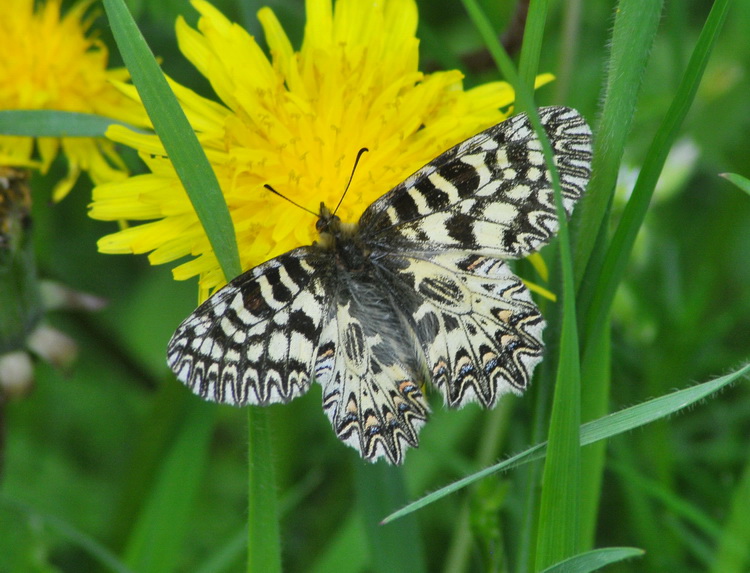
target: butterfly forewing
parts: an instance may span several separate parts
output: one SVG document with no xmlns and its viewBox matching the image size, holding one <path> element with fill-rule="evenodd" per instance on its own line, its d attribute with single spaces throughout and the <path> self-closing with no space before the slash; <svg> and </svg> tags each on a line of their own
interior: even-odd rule
<svg viewBox="0 0 750 573">
<path fill-rule="evenodd" d="M 503 258 L 517 258 L 525 256 L 543 247 L 557 231 L 558 225 L 551 177 L 546 167 L 541 145 L 527 116 L 523 114 L 511 118 L 450 149 L 373 203 L 364 213 L 360 222 L 361 234 L 370 242 L 386 249 L 401 248 L 441 251 L 450 249 L 480 251 Z M 584 190 L 590 174 L 591 134 L 589 127 L 577 111 L 559 106 L 539 109 L 542 124 L 552 145 L 563 194 L 563 202 L 568 215 Z"/>
<path fill-rule="evenodd" d="M 450 149 L 370 205 L 354 231 L 342 225 L 328 209 L 322 208 L 318 227 L 326 237 L 319 244 L 298 248 L 259 266 L 238 277 L 198 308 L 177 330 L 168 348 L 168 362 L 180 380 L 205 399 L 234 404 L 263 404 L 288 401 L 307 391 L 313 378 L 323 386 L 323 406 L 338 437 L 370 461 L 383 457 L 393 464 L 403 462 L 405 448 L 418 446 L 418 434 L 430 410 L 423 394 L 428 382 L 440 390 L 447 405 L 459 407 L 474 401 L 491 408 L 503 393 L 521 393 L 529 384 L 535 365 L 541 360 L 543 319 L 523 282 L 511 272 L 504 259 L 520 258 L 546 245 L 558 229 L 554 194 L 539 142 L 526 115 L 518 115 Z M 561 183 L 563 202 L 568 215 L 584 190 L 590 176 L 591 132 L 576 110 L 552 106 L 538 111 L 551 144 Z"/>
<path fill-rule="evenodd" d="M 315 353 L 331 297 L 326 281 L 327 261 L 307 246 L 282 255 L 239 276 L 205 302 L 178 327 L 168 346 L 168 363 L 180 380 L 205 399 L 237 405 L 287 402 L 309 390 Z"/>
</svg>

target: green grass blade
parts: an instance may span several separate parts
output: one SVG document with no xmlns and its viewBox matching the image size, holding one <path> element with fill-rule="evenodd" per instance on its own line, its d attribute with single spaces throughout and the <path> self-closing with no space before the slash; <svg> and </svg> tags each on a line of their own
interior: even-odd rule
<svg viewBox="0 0 750 573">
<path fill-rule="evenodd" d="M 724 173 L 719 175 L 726 179 L 745 192 L 750 195 L 750 180 L 740 175 L 732 173 Z"/>
<path fill-rule="evenodd" d="M 281 571 L 281 550 L 275 478 L 275 470 L 272 462 L 268 413 L 264 407 L 250 406 L 248 410 L 249 443 L 248 448 L 249 461 L 248 484 L 249 503 L 248 516 L 248 551 L 247 572 L 259 571 L 274 573 Z"/>
<path fill-rule="evenodd" d="M 535 2 L 530 6 L 524 31 L 523 43 L 519 60 L 519 75 L 523 83 L 529 90 L 533 90 L 536 76 L 538 72 L 540 58 L 544 36 L 544 32 L 548 6 L 548 0 L 540 0 Z"/>
<path fill-rule="evenodd" d="M 596 130 L 592 167 L 592 179 L 578 209 L 579 224 L 575 247 L 575 262 L 576 284 L 580 285 L 588 262 L 597 243 L 596 239 L 603 224 L 616 183 L 621 159 L 634 114 L 645 68 L 658 27 L 663 4 L 663 0 L 620 0 L 617 6 L 611 44 L 612 48 L 608 66 L 609 70 L 600 122 Z"/>
<path fill-rule="evenodd" d="M 624 274 L 637 233 L 643 221 L 659 175 L 685 115 L 691 104 L 703 73 L 709 55 L 723 21 L 726 6 L 722 7 L 717 3 L 707 21 L 671 108 L 646 157 L 646 161 L 633 194 L 610 246 L 605 255 L 601 252 L 606 242 L 600 240 L 589 265 L 580 295 L 580 299 L 584 310 L 581 314 L 582 335 L 584 342 L 584 356 L 583 365 L 585 394 L 590 401 L 591 408 L 584 406 L 584 420 L 598 417 L 603 413 L 608 397 L 608 386 L 601 383 L 601 374 L 595 364 L 603 351 L 601 341 L 609 324 L 608 315 L 618 285 Z M 595 512 L 597 504 L 590 503 L 581 516 L 583 533 L 590 542 L 597 516 Z M 599 456 L 597 460 L 588 456 L 585 474 L 592 482 L 603 470 L 604 456 Z M 632 49 L 631 38 L 619 36 L 616 32 L 613 38 L 613 58 L 618 53 Z M 588 192 L 601 192 L 597 185 L 601 181 L 593 180 Z M 626 47 L 618 51 L 617 41 L 626 42 Z M 613 171 L 610 178 L 613 182 L 616 175 Z M 587 489 L 595 493 L 599 489 Z"/>
<path fill-rule="evenodd" d="M 140 130 L 123 122 L 108 117 L 85 113 L 50 110 L 11 110 L 9 111 L 0 111 L 0 135 L 28 136 L 33 137 L 104 137 L 106 130 L 112 125 L 116 124 L 125 126 L 134 131 Z"/>
<path fill-rule="evenodd" d="M 535 561 L 537 569 L 577 553 L 580 540 L 579 513 L 582 495 L 581 484 L 581 456 L 579 435 L 581 419 L 580 368 L 572 260 L 566 222 L 559 193 L 556 189 L 555 196 L 558 206 L 558 217 L 561 222 L 560 229 L 559 249 L 563 279 L 563 304 L 560 349 L 548 439 L 547 459 L 544 467 Z"/>
<path fill-rule="evenodd" d="M 555 562 L 575 553 L 578 545 L 579 529 L 577 518 L 581 494 L 580 471 L 580 447 L 578 435 L 580 424 L 580 369 L 572 257 L 567 219 L 563 207 L 558 174 L 554 164 L 553 153 L 534 106 L 531 87 L 523 83 L 516 72 L 509 57 L 497 40 L 487 19 L 473 0 L 464 0 L 464 4 L 503 75 L 515 87 L 517 100 L 528 113 L 531 122 L 540 138 L 554 189 L 559 225 L 559 245 L 562 286 L 563 308 L 559 358 L 549 435 L 549 454 L 544 472 L 536 559 L 537 565 Z M 535 22 L 543 22 L 545 4 L 540 4 L 537 13 L 529 17 Z"/>
<path fill-rule="evenodd" d="M 560 103 L 565 102 L 570 91 L 570 86 L 578 72 L 577 68 L 580 62 L 578 55 L 580 50 L 582 18 L 583 9 L 582 8 L 583 0 L 569 0 L 560 6 L 563 13 L 561 29 L 561 36 L 557 51 L 556 80 L 554 86 L 554 92 L 553 101 Z"/>
<path fill-rule="evenodd" d="M 184 422 L 167 457 L 161 467 L 149 497 L 129 541 L 125 554 L 125 561 L 132 568 L 140 573 L 166 573 L 176 570 L 180 562 L 182 546 L 188 530 L 194 526 L 193 504 L 203 477 L 208 457 L 208 447 L 214 423 L 215 407 L 192 398 L 189 404 Z"/>
<path fill-rule="evenodd" d="M 122 0 L 104 0 L 104 6 L 118 47 L 155 129 L 165 148 L 205 230 L 217 258 L 228 281 L 241 273 L 241 268 L 233 224 L 216 177 L 196 136 L 177 100 L 168 85 L 165 77 Z"/>
<path fill-rule="evenodd" d="M 636 1 L 622 0 L 618 5 L 610 46 L 609 73 L 605 90 L 601 120 L 595 134 L 591 182 L 576 214 L 578 223 L 575 247 L 575 285 L 579 285 L 586 265 L 596 267 L 603 257 L 607 242 L 607 212 L 617 178 L 622 154 L 632 121 L 650 49 L 657 31 L 662 2 L 650 2 L 641 12 Z M 609 399 L 609 372 L 605 369 L 610 350 L 604 340 L 607 336 L 603 335 L 593 342 L 597 347 L 583 360 L 581 368 L 582 404 L 581 420 L 586 421 L 598 418 L 606 413 Z M 582 503 L 579 519 L 581 536 L 579 550 L 592 549 L 598 513 L 601 480 L 604 469 L 606 445 L 602 443 L 584 452 L 582 458 L 582 486 L 587 493 Z M 589 296 L 585 291 L 579 294 L 579 325 L 584 324 L 586 314 L 582 310 Z M 586 339 L 581 331 L 581 340 L 585 343 Z"/>
<path fill-rule="evenodd" d="M 750 373 L 750 363 L 734 372 L 707 382 L 674 392 L 619 411 L 581 425 L 580 442 L 582 446 L 615 436 L 650 423 L 656 420 L 665 418 L 700 401 Z M 387 516 L 382 523 L 387 523 L 413 512 L 455 492 L 487 476 L 545 457 L 547 442 L 533 446 L 502 462 L 486 468 L 439 489 Z"/>
<path fill-rule="evenodd" d="M 543 570 L 542 573 L 586 573 L 598 570 L 608 565 L 641 556 L 646 552 L 638 548 L 622 547 L 615 547 L 592 550 L 575 556 L 558 563 Z"/>
<path fill-rule="evenodd" d="M 585 348 L 601 335 L 617 288 L 626 270 L 635 239 L 647 212 L 653 193 L 670 149 L 679 134 L 680 128 L 692 104 L 713 48 L 717 40 L 732 0 L 716 0 L 703 28 L 683 78 L 670 107 L 647 153 L 642 169 L 606 255 L 601 272 L 586 283 L 594 285 L 594 290 L 589 309 L 585 316 Z"/>
<path fill-rule="evenodd" d="M 579 436 L 581 417 L 580 384 L 580 370 L 572 264 L 569 244 L 564 244 L 568 236 L 560 237 L 561 264 L 563 271 L 563 308 L 560 350 L 548 439 L 547 460 L 544 467 L 535 561 L 537 569 L 577 553 L 580 540 L 579 512 L 581 501 L 581 456 Z"/>
<path fill-rule="evenodd" d="M 122 1 L 118 0 L 105 0 L 105 7 L 119 48 L 156 130 L 159 135 L 192 202 L 227 280 L 241 273 L 241 268 L 232 221 L 218 183 L 202 148 L 156 62 Z M 280 570 L 280 545 L 269 437 L 265 412 L 251 409 L 249 413 L 249 443 L 252 472 L 249 478 L 250 543 L 248 567 L 261 566 L 267 571 Z"/>
<path fill-rule="evenodd" d="M 750 363 L 736 371 L 713 380 L 683 389 L 616 412 L 608 415 L 595 421 L 584 424 L 581 429 L 581 444 L 585 445 L 623 433 L 657 420 L 665 418 L 709 396 L 750 373 Z"/>
</svg>

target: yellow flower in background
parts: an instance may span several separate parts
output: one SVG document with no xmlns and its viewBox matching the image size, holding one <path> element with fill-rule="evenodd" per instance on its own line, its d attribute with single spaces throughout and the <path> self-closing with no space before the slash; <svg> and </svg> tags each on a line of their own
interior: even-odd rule
<svg viewBox="0 0 750 573">
<path fill-rule="evenodd" d="M 309 244 L 316 238 L 315 217 L 263 188 L 266 183 L 294 201 L 317 213 L 321 202 L 333 208 L 340 200 L 361 147 L 369 149 L 358 165 L 349 191 L 337 214 L 345 221 L 354 223 L 371 202 L 446 149 L 507 117 L 504 111 L 515 99 L 511 86 L 495 81 L 469 90 L 462 89 L 462 74 L 457 70 L 424 74 L 418 71 L 417 9 L 414 2 L 405 0 L 374 2 L 340 0 L 333 9 L 330 0 L 308 0 L 303 47 L 295 51 L 271 9 L 263 8 L 258 13 L 270 51 L 270 61 L 252 37 L 203 0 L 193 0 L 201 16 L 196 31 L 181 19 L 176 23 L 180 50 L 211 83 L 223 105 L 206 99 L 177 84 L 171 84 L 205 150 L 220 183 L 233 219 L 243 270 L 300 245 Z M 200 275 L 200 299 L 224 283 L 224 276 L 189 200 L 157 138 L 114 126 L 107 132 L 111 139 L 138 149 L 151 173 L 95 187 L 90 214 L 94 219 L 150 221 L 101 238 L 98 249 L 107 253 L 149 253 L 151 264 L 167 263 L 188 256 L 194 257 L 173 270 L 176 280 Z"/>
<path fill-rule="evenodd" d="M 0 40 L 3 46 L 0 58 L 0 110 L 55 110 L 90 113 L 106 116 L 142 126 L 146 118 L 142 107 L 123 95 L 111 84 L 110 80 L 124 81 L 129 77 L 126 69 L 107 70 L 108 50 L 100 40 L 87 34 L 93 17 L 86 13 L 94 0 L 85 0 L 74 5 L 61 16 L 61 0 L 48 0 L 35 6 L 34 0 L 3 0 L 0 4 Z M 67 194 L 82 171 L 87 171 L 95 183 L 126 178 L 125 169 L 111 142 L 103 138 L 35 138 L 30 137 L 0 136 L 0 165 L 33 168 L 45 172 L 61 150 L 68 158 L 68 174 L 53 190 L 53 198 L 57 201 Z"/>
</svg>

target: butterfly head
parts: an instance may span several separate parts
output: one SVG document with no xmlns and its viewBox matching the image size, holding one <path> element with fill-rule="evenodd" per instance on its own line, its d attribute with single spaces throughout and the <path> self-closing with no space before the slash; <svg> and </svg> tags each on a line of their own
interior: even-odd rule
<svg viewBox="0 0 750 573">
<path fill-rule="evenodd" d="M 316 230 L 320 235 L 329 234 L 335 235 L 339 226 L 341 225 L 341 221 L 339 217 L 332 212 L 322 201 L 320 207 L 320 211 L 318 220 L 316 224 Z"/>
<path fill-rule="evenodd" d="M 368 251 L 359 239 L 357 231 L 358 225 L 344 222 L 333 212 L 321 202 L 319 218 L 316 224 L 319 238 L 314 245 L 323 250 L 335 253 L 335 259 L 338 265 L 352 272 L 362 270 Z"/>
<path fill-rule="evenodd" d="M 351 237 L 356 233 L 357 225 L 344 222 L 321 201 L 319 217 L 316 225 L 316 229 L 319 234 L 319 239 L 318 244 L 329 248 L 333 247 L 336 243 Z"/>
</svg>

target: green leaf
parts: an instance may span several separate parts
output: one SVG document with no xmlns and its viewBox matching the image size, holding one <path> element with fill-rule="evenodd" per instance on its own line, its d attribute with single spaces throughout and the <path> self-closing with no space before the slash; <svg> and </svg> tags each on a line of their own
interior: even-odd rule
<svg viewBox="0 0 750 573">
<path fill-rule="evenodd" d="M 538 0 L 529 7 L 528 15 L 524 29 L 524 33 L 519 62 L 519 75 L 525 86 L 530 90 L 534 89 L 535 81 L 538 71 L 544 37 L 544 32 L 548 6 L 548 0 Z"/>
<path fill-rule="evenodd" d="M 643 222 L 654 190 L 668 153 L 674 143 L 686 114 L 694 98 L 708 59 L 726 13 L 727 2 L 717 2 L 707 20 L 672 104 L 646 156 L 644 165 L 633 193 L 610 245 L 605 254 L 606 236 L 601 230 L 597 241 L 580 291 L 582 336 L 584 344 L 584 394 L 592 408 L 584 407 L 584 420 L 600 416 L 608 397 L 608 386 L 597 382 L 597 363 L 603 351 L 601 342 L 609 325 L 609 313 L 618 286 L 624 275 L 637 234 Z M 610 98 L 616 98 L 611 104 L 612 118 L 620 108 L 631 113 L 637 94 L 630 86 L 623 86 L 624 92 L 620 94 L 614 77 L 605 101 L 602 125 L 597 135 L 594 157 L 594 174 L 588 193 L 599 197 L 600 205 L 583 207 L 583 217 L 599 217 L 593 213 L 604 209 L 603 198 L 614 187 L 621 154 L 621 145 L 627 132 L 621 130 L 610 133 L 606 119 L 610 106 Z M 648 29 L 655 26 L 654 4 L 640 14 L 630 11 L 618 13 L 612 43 L 612 59 L 610 66 L 612 73 L 623 74 L 622 66 L 645 65 L 645 55 L 629 54 L 640 45 L 633 43 L 634 28 Z M 584 533 L 589 540 L 594 529 L 596 503 L 588 504 L 586 513 L 582 515 Z M 594 480 L 594 472 L 601 473 L 602 463 L 598 468 L 587 468 L 585 475 Z M 579 247 L 585 249 L 586 236 L 579 236 Z M 632 31 L 626 34 L 618 33 L 621 18 L 623 29 Z M 634 74 L 638 71 L 631 68 L 629 74 Z M 578 272 L 584 262 L 579 260 Z M 638 24 L 640 18 L 648 18 Z M 596 488 L 588 491 L 600 491 Z"/>
<path fill-rule="evenodd" d="M 750 195 L 750 180 L 740 175 L 732 173 L 723 173 L 719 175 L 726 179 L 745 192 Z"/>
<path fill-rule="evenodd" d="M 601 245 L 597 238 L 606 221 L 606 214 L 614 191 L 623 152 L 635 112 L 643 76 L 660 20 L 663 0 L 620 0 L 615 11 L 611 55 L 607 65 L 608 73 L 601 118 L 595 132 L 592 168 L 592 179 L 578 209 L 577 215 L 579 223 L 575 246 L 575 257 L 576 285 L 580 285 L 590 257 L 597 245 Z"/>
<path fill-rule="evenodd" d="M 0 135 L 40 137 L 104 137 L 107 129 L 112 125 L 123 125 L 134 131 L 142 131 L 123 122 L 108 117 L 85 113 L 45 110 L 12 110 L 8 111 L 0 111 Z"/>
<path fill-rule="evenodd" d="M 581 390 L 579 354 L 572 259 L 567 232 L 561 233 L 559 246 L 563 279 L 563 304 L 560 349 L 548 439 L 547 457 L 543 474 L 535 564 L 537 569 L 575 554 L 578 549 L 580 537 L 579 515 L 581 503 L 581 455 L 579 438 L 581 418 Z M 564 213 L 561 217 L 561 230 L 567 229 Z M 563 212 L 561 202 L 558 206 L 558 213 Z M 559 203 L 559 194 L 556 190 L 555 196 Z"/>
<path fill-rule="evenodd" d="M 704 383 L 671 393 L 619 411 L 582 425 L 580 435 L 580 442 L 582 446 L 615 436 L 657 420 L 665 418 L 703 399 L 727 386 L 750 372 L 750 363 L 735 372 Z M 536 445 L 504 461 L 467 476 L 424 497 L 411 503 L 386 517 L 382 523 L 387 523 L 413 512 L 455 492 L 487 476 L 519 466 L 544 457 L 546 453 L 547 442 Z"/>
<path fill-rule="evenodd" d="M 596 269 L 588 269 L 589 280 L 583 281 L 594 289 L 591 297 L 582 294 L 583 301 L 590 302 L 585 316 L 584 339 L 584 352 L 600 336 L 606 323 L 617 288 L 625 273 L 634 243 L 647 211 L 655 188 L 670 149 L 679 134 L 681 126 L 694 99 L 713 48 L 717 40 L 728 11 L 730 0 L 716 0 L 703 28 L 681 83 L 666 115 L 650 147 L 630 199 L 627 204 L 609 247 L 600 272 Z"/>
<path fill-rule="evenodd" d="M 567 219 L 563 206 L 559 180 L 550 144 L 543 129 L 533 102 L 533 85 L 528 85 L 520 79 L 508 55 L 497 40 L 487 19 L 474 0 L 464 0 L 464 4 L 500 70 L 516 91 L 517 104 L 528 113 L 529 118 L 541 141 L 546 163 L 551 175 L 559 224 L 559 249 L 562 274 L 563 313 L 559 358 L 549 435 L 550 454 L 544 472 L 536 559 L 537 565 L 551 563 L 572 554 L 577 550 L 579 531 L 577 519 L 581 496 L 579 428 L 580 424 L 580 369 L 572 256 Z M 534 30 L 542 27 L 546 3 L 537 5 L 537 12 L 533 14 Z M 531 74 L 535 65 L 533 50 L 527 60 L 527 75 Z M 535 37 L 538 43 L 542 36 Z"/>
<path fill-rule="evenodd" d="M 642 556 L 645 552 L 639 548 L 620 547 L 615 548 L 605 548 L 593 550 L 577 555 L 544 569 L 541 573 L 586 573 L 599 570 L 607 565 L 633 558 Z"/>
<path fill-rule="evenodd" d="M 232 220 L 217 179 L 195 134 L 160 68 L 122 0 L 104 0 L 105 9 L 118 47 L 155 129 L 194 207 L 227 280 L 231 279 L 242 272 Z"/>
<path fill-rule="evenodd" d="M 580 284 L 585 265 L 600 262 L 607 244 L 607 212 L 619 171 L 620 163 L 640 92 L 641 80 L 648 62 L 650 49 L 657 31 L 661 10 L 661 1 L 651 2 L 641 10 L 638 2 L 622 1 L 617 6 L 612 34 L 607 80 L 600 122 L 595 132 L 591 182 L 575 216 L 578 223 L 575 239 L 575 269 L 576 285 Z M 601 417 L 606 412 L 609 399 L 609 360 L 609 337 L 602 333 L 589 354 L 585 355 L 581 366 L 582 420 L 587 421 Z M 606 445 L 602 443 L 586 451 L 582 457 L 582 486 L 586 492 L 578 516 L 581 535 L 578 551 L 591 548 L 597 521 L 601 479 L 604 468 Z M 584 324 L 585 310 L 588 295 L 584 291 L 578 298 L 579 325 Z M 573 65 L 562 62 L 563 70 Z M 585 343 L 586 339 L 581 330 L 581 341 Z"/>
</svg>

